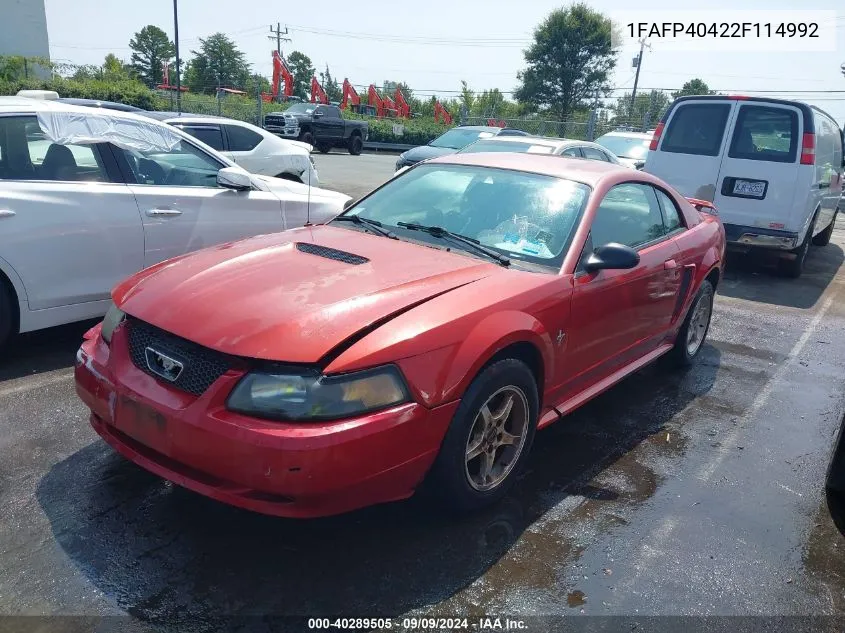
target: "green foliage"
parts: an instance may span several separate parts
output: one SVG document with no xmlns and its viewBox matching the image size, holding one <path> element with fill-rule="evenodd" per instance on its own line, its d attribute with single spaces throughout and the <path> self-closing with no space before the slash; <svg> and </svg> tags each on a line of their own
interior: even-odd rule
<svg viewBox="0 0 845 633">
<path fill-rule="evenodd" d="M 138 81 L 129 79 L 119 80 L 89 79 L 80 80 L 55 76 L 50 80 L 28 79 L 22 79 L 10 81 L 0 80 L 0 94 L 13 95 L 22 89 L 39 90 L 54 90 L 62 97 L 94 99 L 113 101 L 133 105 L 142 109 L 155 110 L 165 109 L 167 103 L 155 93 Z"/>
<path fill-rule="evenodd" d="M 293 95 L 307 100 L 310 96 L 310 83 L 315 71 L 311 59 L 306 55 L 298 51 L 293 51 L 287 56 L 286 61 L 294 79 L 294 84 Z"/>
<path fill-rule="evenodd" d="M 151 88 L 163 82 L 163 62 L 169 62 L 175 55 L 175 46 L 164 31 L 155 25 L 146 25 L 130 39 L 129 46 L 133 52 L 131 56 L 130 64 L 134 72 L 141 81 Z"/>
<path fill-rule="evenodd" d="M 709 89 L 709 86 L 702 80 L 698 78 L 693 79 L 688 81 L 682 86 L 681 90 L 672 93 L 672 98 L 677 98 L 682 96 L 709 95 L 716 94 L 716 92 Z"/>
<path fill-rule="evenodd" d="M 186 71 L 185 82 L 192 92 L 211 94 L 215 94 L 218 86 L 241 89 L 245 88 L 250 76 L 250 66 L 245 60 L 244 54 L 229 37 L 222 33 L 216 33 L 206 38 L 200 38 L 200 51 L 191 51 L 194 56 L 190 61 L 190 65 Z"/>
<path fill-rule="evenodd" d="M 662 115 L 671 101 L 670 96 L 665 92 L 656 90 L 645 93 L 638 93 L 632 108 L 631 101 L 632 92 L 626 93 L 617 99 L 616 103 L 611 106 L 615 118 L 634 125 L 642 125 L 645 121 L 646 125 L 653 125 Z"/>
<path fill-rule="evenodd" d="M 324 73 L 319 73 L 320 81 L 327 95 L 329 102 L 340 102 L 342 98 L 342 89 L 335 78 L 331 75 L 328 64 Z"/>
<path fill-rule="evenodd" d="M 15 81 L 29 78 L 36 74 L 35 71 L 39 67 L 45 69 L 51 69 L 54 67 L 48 59 L 39 57 L 28 57 L 12 55 L 13 56 L 0 56 L 0 81 Z"/>
<path fill-rule="evenodd" d="M 545 110 L 558 119 L 565 120 L 573 110 L 584 106 L 598 97 L 608 94 L 610 86 L 610 75 L 616 63 L 616 54 L 611 45 L 611 35 L 612 27 L 610 19 L 582 2 L 552 12 L 534 32 L 534 42 L 525 52 L 527 68 L 518 75 L 521 84 L 516 94 L 518 101 L 529 104 L 533 110 Z"/>
</svg>

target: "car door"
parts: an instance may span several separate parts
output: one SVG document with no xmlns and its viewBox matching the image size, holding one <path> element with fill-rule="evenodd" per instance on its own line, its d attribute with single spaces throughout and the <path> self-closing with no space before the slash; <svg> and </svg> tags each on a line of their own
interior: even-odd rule
<svg viewBox="0 0 845 633">
<path fill-rule="evenodd" d="M 130 182 L 129 189 L 134 195 L 143 222 L 145 243 L 144 265 L 149 266 L 167 259 L 213 245 L 256 235 L 285 230 L 282 200 L 274 194 L 264 191 L 238 191 L 217 186 L 217 172 L 227 165 L 184 139 L 177 147 L 167 152 L 145 152 L 112 148 Z"/>
<path fill-rule="evenodd" d="M 802 152 L 803 116 L 800 108 L 784 104 L 764 102 L 740 102 L 728 146 L 723 158 L 713 202 L 727 224 L 775 229 L 797 230 L 814 208 L 807 209 L 807 197 L 820 195 L 815 181 L 798 187 L 799 167 Z M 813 189 L 808 192 L 807 187 L 811 183 Z M 790 215 L 796 219 L 790 222 Z"/>
<path fill-rule="evenodd" d="M 611 373 L 619 367 L 656 349 L 669 328 L 680 281 L 677 258 L 679 249 L 665 227 L 661 210 L 654 190 L 649 184 L 632 182 L 618 185 L 609 190 L 597 208 L 591 223 L 590 234 L 582 253 L 582 263 L 599 246 L 614 242 L 636 248 L 641 259 L 634 269 L 586 272 L 581 265 L 575 274 L 568 348 L 561 370 L 568 377 L 572 389 L 577 390 L 587 383 Z"/>
<path fill-rule="evenodd" d="M 318 131 L 318 137 L 322 140 L 328 140 L 337 141 L 342 139 L 344 130 L 344 123 L 338 108 L 334 106 L 321 105 L 315 110 L 314 117 L 316 128 Z"/>
<path fill-rule="evenodd" d="M 278 175 L 280 171 L 274 169 L 272 155 L 267 151 L 267 145 L 263 136 L 257 132 L 239 124 L 233 123 L 221 125 L 225 134 L 227 150 L 223 154 L 248 171 L 253 173 L 274 176 Z"/>
<path fill-rule="evenodd" d="M 79 319 L 104 313 L 93 303 L 108 300 L 111 289 L 122 279 L 140 270 L 143 265 L 143 227 L 132 193 L 123 181 L 105 145 L 56 145 L 46 138 L 34 116 L 0 116 L 0 255 L 19 276 L 24 286 L 29 310 L 40 310 L 75 304 L 93 304 L 90 311 L 81 306 L 77 311 Z"/>
</svg>

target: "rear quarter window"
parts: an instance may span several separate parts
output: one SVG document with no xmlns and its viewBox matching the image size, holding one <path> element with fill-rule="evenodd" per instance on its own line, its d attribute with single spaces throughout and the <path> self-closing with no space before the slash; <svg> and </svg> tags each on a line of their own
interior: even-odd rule
<svg viewBox="0 0 845 633">
<path fill-rule="evenodd" d="M 710 156 L 718 156 L 731 105 L 726 103 L 690 103 L 678 106 L 669 123 L 668 129 L 659 151 Z"/>
<path fill-rule="evenodd" d="M 750 160 L 791 163 L 795 162 L 797 153 L 799 129 L 798 113 L 792 109 L 753 105 L 742 105 L 739 111 L 729 151 L 729 157 Z"/>
</svg>

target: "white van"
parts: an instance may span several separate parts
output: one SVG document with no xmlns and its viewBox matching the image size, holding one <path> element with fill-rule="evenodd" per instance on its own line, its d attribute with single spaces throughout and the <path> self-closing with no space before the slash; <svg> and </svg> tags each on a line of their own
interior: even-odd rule
<svg viewBox="0 0 845 633">
<path fill-rule="evenodd" d="M 669 183 L 685 196 L 713 202 L 723 222 L 730 248 L 745 250 L 758 247 L 780 251 L 782 271 L 792 277 L 800 277 L 810 242 L 823 246 L 830 241 L 842 191 L 843 167 L 843 134 L 832 117 L 815 107 L 789 100 L 718 95 L 681 97 L 674 101 L 655 130 L 644 169 Z"/>
</svg>

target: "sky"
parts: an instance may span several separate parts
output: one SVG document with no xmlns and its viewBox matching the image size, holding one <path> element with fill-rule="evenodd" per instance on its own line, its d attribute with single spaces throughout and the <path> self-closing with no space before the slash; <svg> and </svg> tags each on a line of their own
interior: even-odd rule
<svg viewBox="0 0 845 633">
<path fill-rule="evenodd" d="M 276 42 L 269 39 L 271 24 L 281 23 L 291 41 L 281 43 L 284 55 L 296 49 L 310 56 L 319 73 L 327 65 L 339 82 L 346 76 L 355 86 L 380 85 L 386 80 L 406 82 L 419 97 L 433 94 L 444 97 L 457 95 L 464 79 L 474 91 L 495 87 L 508 94 L 519 85 L 515 75 L 525 66 L 523 51 L 530 43 L 534 28 L 553 10 L 567 4 L 550 0 L 429 0 L 417 3 L 388 3 L 323 0 L 316 2 L 282 2 L 275 0 L 178 0 L 181 57 L 186 60 L 199 45 L 199 38 L 223 31 L 236 42 L 255 72 L 271 76 L 271 54 Z M 836 51 L 770 51 L 748 52 L 725 51 L 715 42 L 711 50 L 682 50 L 651 38 L 642 63 L 638 89 L 678 89 L 685 81 L 698 76 L 712 89 L 734 93 L 757 91 L 768 96 L 798 99 L 819 106 L 845 125 L 845 78 L 839 66 L 845 62 L 845 11 L 826 25 L 836 33 Z M 130 37 L 146 24 L 156 24 L 173 37 L 173 0 L 148 0 L 137 2 L 93 0 L 45 0 L 52 60 L 83 64 L 99 64 L 110 51 L 128 62 Z M 717 0 L 707 5 L 720 20 L 729 21 L 738 10 L 759 12 L 758 22 L 766 22 L 775 10 L 795 9 L 795 0 Z M 642 0 L 635 6 L 628 0 L 586 0 L 590 6 L 609 15 L 634 9 L 645 20 L 663 20 L 669 10 L 678 10 L 679 1 Z M 633 88 L 635 71 L 631 62 L 638 49 L 635 43 L 622 48 L 612 82 L 617 97 Z M 801 9 L 837 10 L 837 2 L 823 0 Z"/>
</svg>

